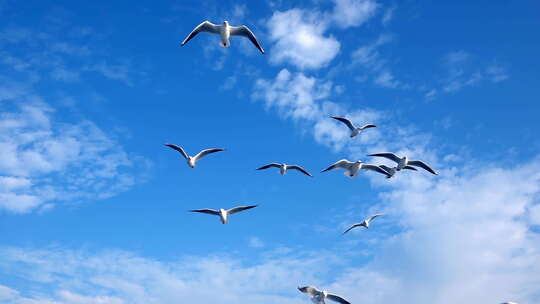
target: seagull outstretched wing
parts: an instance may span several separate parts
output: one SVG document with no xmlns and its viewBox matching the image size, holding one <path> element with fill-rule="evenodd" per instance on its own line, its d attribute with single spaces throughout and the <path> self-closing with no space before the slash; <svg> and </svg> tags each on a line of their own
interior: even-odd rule
<svg viewBox="0 0 540 304">
<path fill-rule="evenodd" d="M 350 167 L 353 163 L 345 159 L 343 159 L 338 161 L 329 167 L 321 171 L 322 172 L 324 172 L 338 168 L 347 169 L 351 168 Z"/>
<path fill-rule="evenodd" d="M 423 162 L 419 160 L 411 160 L 406 163 L 411 166 L 415 166 L 420 167 L 431 173 L 435 175 L 438 175 L 438 173 L 436 172 L 426 164 Z"/>
<path fill-rule="evenodd" d="M 388 177 L 391 177 L 391 174 L 379 166 L 378 165 L 366 164 L 362 164 L 362 169 L 374 171 L 379 173 L 383 174 Z"/>
<path fill-rule="evenodd" d="M 307 171 L 301 167 L 297 165 L 289 165 L 288 164 L 287 169 L 290 169 L 297 170 L 303 173 L 308 176 L 312 177 L 314 176 Z"/>
<path fill-rule="evenodd" d="M 347 118 L 331 116 L 331 118 L 335 119 L 343 123 L 352 131 L 354 131 L 356 129 L 355 127 L 350 120 L 346 119 Z"/>
<path fill-rule="evenodd" d="M 231 215 L 239 212 L 247 210 L 253 208 L 257 207 L 257 205 L 251 205 L 249 206 L 240 206 L 232 208 L 227 210 L 227 214 Z"/>
<path fill-rule="evenodd" d="M 396 155 L 396 154 L 389 152 L 382 152 L 384 153 L 379 153 L 371 154 L 367 155 L 370 156 L 383 157 L 393 161 L 397 163 L 399 163 L 401 159 L 401 158 Z"/>
<path fill-rule="evenodd" d="M 200 24 L 185 38 L 181 44 L 181 46 L 185 45 L 186 43 L 194 37 L 200 32 L 206 32 L 215 34 L 219 33 L 219 29 L 222 25 L 217 25 L 212 23 L 208 21 L 205 21 Z"/>
<path fill-rule="evenodd" d="M 216 153 L 216 152 L 225 151 L 224 149 L 218 148 L 214 148 L 210 149 L 207 149 L 203 150 L 196 155 L 194 157 L 195 161 L 199 160 L 200 159 L 209 154 Z"/>
<path fill-rule="evenodd" d="M 236 26 L 238 27 L 232 26 L 230 28 L 230 35 L 233 36 L 242 36 L 246 37 L 256 46 L 259 51 L 263 54 L 265 53 L 261 45 L 253 33 L 247 26 L 243 25 L 241 26 Z"/>
<path fill-rule="evenodd" d="M 185 151 L 184 151 L 182 147 L 172 144 L 165 144 L 165 146 L 167 146 L 177 151 L 186 159 L 190 158 L 189 157 Z"/>
<path fill-rule="evenodd" d="M 257 170 L 262 170 L 267 169 L 273 167 L 279 168 L 282 166 L 278 163 L 272 163 L 265 165 L 256 169 Z"/>
<path fill-rule="evenodd" d="M 336 302 L 343 304 L 352 304 L 346 300 L 342 297 L 337 295 L 328 293 L 327 296 L 328 299 L 333 301 Z"/>
</svg>

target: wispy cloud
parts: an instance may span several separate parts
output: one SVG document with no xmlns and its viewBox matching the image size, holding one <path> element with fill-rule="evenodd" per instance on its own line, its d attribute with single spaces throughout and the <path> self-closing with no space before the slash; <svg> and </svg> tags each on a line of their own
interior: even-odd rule
<svg viewBox="0 0 540 304">
<path fill-rule="evenodd" d="M 477 58 L 470 53 L 463 50 L 450 52 L 443 56 L 443 64 L 446 74 L 442 79 L 440 88 L 432 88 L 426 93 L 425 98 L 432 99 L 439 93 L 456 93 L 467 87 L 471 87 L 479 85 L 483 83 L 498 83 L 506 80 L 510 77 L 507 71 L 502 65 L 494 64 L 486 65 L 478 61 Z"/>
<path fill-rule="evenodd" d="M 93 122 L 86 120 L 76 123 L 58 121 L 54 114 L 54 108 L 42 101 L 40 97 L 28 90 L 22 92 L 4 95 L 6 100 L 0 106 L 2 110 L 0 128 L 0 145 L 3 155 L 0 159 L 0 208 L 19 213 L 25 213 L 44 206 L 63 201 L 75 202 L 79 200 L 108 198 L 129 188 L 137 182 L 137 174 L 132 170 L 140 165 L 121 148 L 119 144 L 111 138 Z M 147 162 L 141 158 L 142 164 Z"/>
<path fill-rule="evenodd" d="M 390 66 L 386 59 L 380 54 L 379 48 L 389 43 L 393 40 L 393 37 L 389 35 L 380 35 L 374 42 L 360 47 L 354 51 L 351 56 L 353 62 L 352 67 L 360 66 L 364 68 L 363 74 L 356 79 L 360 81 L 365 81 L 371 78 L 374 84 L 380 87 L 387 88 L 408 88 L 409 86 L 397 79 L 392 71 Z"/>
</svg>

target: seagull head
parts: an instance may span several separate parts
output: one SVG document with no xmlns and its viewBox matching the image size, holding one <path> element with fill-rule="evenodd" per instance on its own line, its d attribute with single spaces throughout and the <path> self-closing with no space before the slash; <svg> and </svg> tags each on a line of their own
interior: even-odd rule
<svg viewBox="0 0 540 304">
<path fill-rule="evenodd" d="M 230 25 L 228 24 L 230 23 L 226 20 L 222 22 L 224 23 L 223 24 L 226 26 Z"/>
</svg>

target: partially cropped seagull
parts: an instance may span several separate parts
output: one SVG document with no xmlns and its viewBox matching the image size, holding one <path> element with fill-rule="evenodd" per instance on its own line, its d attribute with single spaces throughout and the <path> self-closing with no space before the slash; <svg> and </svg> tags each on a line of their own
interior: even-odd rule
<svg viewBox="0 0 540 304">
<path fill-rule="evenodd" d="M 223 224 L 227 224 L 228 222 L 228 216 L 242 211 L 257 207 L 257 205 L 251 205 L 249 206 L 240 206 L 232 208 L 227 210 L 223 209 L 216 210 L 212 209 L 202 209 L 190 210 L 190 212 L 195 212 L 202 213 L 219 216 L 222 223 Z"/>
<path fill-rule="evenodd" d="M 397 170 L 397 167 L 389 167 L 385 165 L 379 165 L 379 167 L 380 167 L 385 170 L 385 171 L 389 173 L 389 177 L 388 175 L 387 178 L 391 178 L 392 177 L 396 174 Z M 417 169 L 411 166 L 406 166 L 402 169 L 405 169 L 417 171 Z"/>
<path fill-rule="evenodd" d="M 303 287 L 298 287 L 298 290 L 311 296 L 311 299 L 313 303 L 318 304 L 325 304 L 325 299 L 329 299 L 329 300 L 343 304 L 350 304 L 350 302 L 349 302 L 342 297 L 334 294 L 328 293 L 327 291 L 323 290 L 324 291 L 319 290 L 315 287 L 311 286 L 307 286 Z"/>
<path fill-rule="evenodd" d="M 360 223 L 356 223 L 354 224 L 350 227 L 344 232 L 342 233 L 344 234 L 357 227 L 361 227 L 360 226 L 364 227 L 368 229 L 370 224 L 372 220 L 379 216 L 381 216 L 384 214 L 376 214 L 367 219 Z"/>
<path fill-rule="evenodd" d="M 229 25 L 228 21 L 224 21 L 222 25 L 214 24 L 208 21 L 204 21 L 195 28 L 184 40 L 180 45 L 183 46 L 200 32 L 203 32 L 220 35 L 221 39 L 220 45 L 224 47 L 230 47 L 230 42 L 229 40 L 230 36 L 243 36 L 248 38 L 257 48 L 263 55 L 265 52 L 253 33 L 248 27 L 244 25 L 238 26 L 233 26 Z"/>
<path fill-rule="evenodd" d="M 314 176 L 301 167 L 297 165 L 291 165 L 276 163 L 271 163 L 256 169 L 257 170 L 262 170 L 267 169 L 273 167 L 281 169 L 279 170 L 280 174 L 282 175 L 286 174 L 286 171 L 290 169 L 293 170 L 297 170 L 311 177 Z"/>
<path fill-rule="evenodd" d="M 224 151 L 224 149 L 218 148 L 207 149 L 203 150 L 194 156 L 190 156 L 186 153 L 182 147 L 172 144 L 165 144 L 165 146 L 167 146 L 177 151 L 186 159 L 189 166 L 189 167 L 194 168 L 196 167 L 196 162 L 200 159 L 209 154 L 217 152 Z"/>
<path fill-rule="evenodd" d="M 377 165 L 369 164 L 360 161 L 352 162 L 346 159 L 342 159 L 335 163 L 329 167 L 320 172 L 324 172 L 335 169 L 342 169 L 346 170 L 345 175 L 352 178 L 357 176 L 360 170 L 369 170 L 377 172 L 383 174 L 388 177 L 391 177 L 391 175 L 383 169 Z"/>
<path fill-rule="evenodd" d="M 361 127 L 357 127 L 353 125 L 351 121 L 345 118 L 341 117 L 339 117 L 331 116 L 331 118 L 335 119 L 343 123 L 349 128 L 351 132 L 350 137 L 353 138 L 358 135 L 364 130 L 369 128 L 373 128 L 377 126 L 373 124 L 367 124 Z"/>
<path fill-rule="evenodd" d="M 393 153 L 389 152 L 384 152 L 382 153 L 378 153 L 367 155 L 370 156 L 383 157 L 393 161 L 397 163 L 396 171 L 400 171 L 401 169 L 405 169 L 405 167 L 410 166 L 420 167 L 431 173 L 435 175 L 439 174 L 436 172 L 426 164 L 423 162 L 419 160 L 409 160 L 406 156 L 402 157 L 402 158 Z"/>
</svg>

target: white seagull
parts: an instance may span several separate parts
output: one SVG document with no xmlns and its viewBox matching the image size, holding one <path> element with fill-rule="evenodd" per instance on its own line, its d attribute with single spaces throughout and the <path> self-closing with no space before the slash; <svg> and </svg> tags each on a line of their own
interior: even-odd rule
<svg viewBox="0 0 540 304">
<path fill-rule="evenodd" d="M 216 210 L 212 209 L 202 209 L 188 210 L 191 212 L 195 212 L 202 213 L 219 216 L 222 223 L 223 224 L 227 224 L 228 222 L 228 216 L 242 211 L 257 207 L 257 205 L 251 205 L 249 206 L 240 206 L 232 208 L 227 210 L 223 209 Z"/>
<path fill-rule="evenodd" d="M 367 164 L 361 161 L 352 162 L 346 159 L 342 159 L 335 163 L 329 167 L 321 171 L 321 173 L 324 172 L 335 169 L 343 169 L 346 171 L 344 175 L 353 178 L 357 176 L 360 170 L 369 170 L 377 172 L 383 174 L 388 177 L 392 176 L 383 169 L 377 165 Z"/>
<path fill-rule="evenodd" d="M 364 227 L 368 229 L 370 224 L 372 220 L 379 216 L 385 215 L 383 214 L 376 214 L 367 219 L 360 223 L 356 223 L 354 224 L 350 227 L 344 232 L 342 233 L 344 234 L 357 227 L 361 227 L 360 226 Z"/>
<path fill-rule="evenodd" d="M 209 154 L 226 150 L 219 148 L 206 149 L 201 151 L 193 157 L 188 155 L 184 150 L 182 147 L 172 144 L 163 144 L 177 151 L 186 159 L 189 166 L 189 167 L 194 168 L 196 167 L 196 162 L 200 159 Z"/>
<path fill-rule="evenodd" d="M 439 174 L 436 172 L 426 164 L 423 162 L 419 160 L 409 160 L 406 156 L 402 157 L 403 158 L 397 156 L 396 154 L 389 152 L 385 152 L 381 153 L 370 154 L 367 156 L 383 157 L 393 161 L 397 163 L 397 165 L 396 170 L 399 171 L 407 166 L 411 166 L 420 167 L 431 173 L 435 175 Z"/>
<path fill-rule="evenodd" d="M 301 167 L 297 165 L 291 165 L 276 163 L 271 163 L 256 169 L 257 170 L 262 170 L 267 169 L 273 167 L 278 168 L 280 169 L 279 173 L 282 175 L 285 175 L 287 170 L 291 169 L 292 170 L 297 170 L 303 173 L 308 176 L 312 177 L 314 176 Z"/>
<path fill-rule="evenodd" d="M 230 42 L 229 40 L 230 36 L 243 36 L 248 38 L 257 48 L 263 55 L 265 52 L 253 33 L 248 27 L 244 25 L 238 26 L 233 26 L 229 25 L 228 21 L 224 21 L 222 25 L 214 24 L 208 21 L 205 21 L 200 24 L 185 38 L 181 44 L 183 46 L 200 32 L 203 32 L 220 35 L 221 41 L 220 45 L 224 47 L 230 47 Z"/>
<path fill-rule="evenodd" d="M 298 290 L 311 296 L 311 299 L 313 303 L 318 304 L 325 304 L 325 299 L 329 299 L 329 300 L 343 304 L 352 304 L 346 300 L 342 297 L 334 294 L 329 293 L 325 290 L 321 291 L 316 288 L 317 287 L 310 286 L 306 286 L 304 287 L 298 287 Z"/>
<path fill-rule="evenodd" d="M 376 125 L 372 124 L 367 124 L 361 127 L 357 127 L 353 125 L 351 121 L 345 118 L 341 117 L 339 117 L 331 116 L 331 118 L 335 119 L 343 123 L 349 128 L 351 132 L 350 137 L 353 138 L 360 134 L 363 130 L 376 127 Z"/>
<path fill-rule="evenodd" d="M 396 174 L 397 170 L 397 167 L 389 167 L 385 165 L 379 165 L 382 169 L 389 173 L 389 177 L 388 175 L 387 178 L 391 178 L 392 177 Z M 406 166 L 402 169 L 405 169 L 417 171 L 417 169 L 411 166 Z"/>
</svg>

